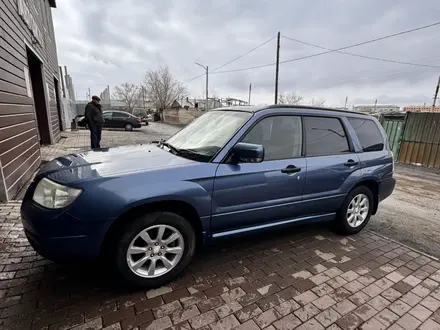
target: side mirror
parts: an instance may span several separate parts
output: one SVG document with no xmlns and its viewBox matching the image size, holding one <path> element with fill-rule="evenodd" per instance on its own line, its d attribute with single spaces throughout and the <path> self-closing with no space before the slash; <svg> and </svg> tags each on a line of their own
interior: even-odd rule
<svg viewBox="0 0 440 330">
<path fill-rule="evenodd" d="M 245 143 L 238 143 L 232 148 L 232 152 L 233 160 L 237 163 L 258 163 L 264 161 L 264 147 L 261 145 Z"/>
</svg>

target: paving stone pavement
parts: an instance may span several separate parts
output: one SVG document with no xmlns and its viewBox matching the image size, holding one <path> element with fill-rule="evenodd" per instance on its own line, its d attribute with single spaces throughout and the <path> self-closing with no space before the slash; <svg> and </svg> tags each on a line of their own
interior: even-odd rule
<svg viewBox="0 0 440 330">
<path fill-rule="evenodd" d="M 369 231 L 350 237 L 337 236 L 325 226 L 294 227 L 290 230 L 251 237 L 245 241 L 234 240 L 201 249 L 187 271 L 177 280 L 165 287 L 147 291 L 132 291 L 123 285 L 110 266 L 100 263 L 62 265 L 53 263 L 39 256 L 29 245 L 23 233 L 19 212 L 20 201 L 0 205 L 0 329 L 83 330 L 87 329 L 186 330 L 219 330 L 238 329 L 242 330 L 333 329 L 440 329 L 440 263 L 399 244 L 378 236 Z"/>
<path fill-rule="evenodd" d="M 133 291 L 124 286 L 110 265 L 101 263 L 55 264 L 39 256 L 28 243 L 23 233 L 19 210 L 20 200 L 0 205 L 0 329 L 84 330 L 88 329 L 125 330 L 221 330 L 238 329 L 243 330 L 336 329 L 387 329 L 396 330 L 423 329 L 440 329 L 440 263 L 413 250 L 368 231 L 349 237 L 338 236 L 332 232 L 329 224 L 305 226 L 252 237 L 245 240 L 230 240 L 211 247 L 200 248 L 194 261 L 181 277 L 169 285 L 155 290 Z M 156 124 L 137 132 L 103 132 L 103 146 L 109 146 L 139 143 L 171 135 L 177 128 Z M 47 160 L 64 153 L 88 149 L 88 132 L 63 132 L 66 138 L 56 145 L 44 149 L 42 153 Z"/>
</svg>

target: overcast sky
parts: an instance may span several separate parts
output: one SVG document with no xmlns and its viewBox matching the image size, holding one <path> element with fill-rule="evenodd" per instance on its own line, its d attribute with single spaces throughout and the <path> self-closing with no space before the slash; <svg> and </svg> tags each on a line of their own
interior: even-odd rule
<svg viewBox="0 0 440 330">
<path fill-rule="evenodd" d="M 440 7 L 437 0 L 426 0 L 419 2 L 412 0 L 384 0 L 380 1 L 362 0 L 303 1 L 279 0 L 153 0 L 146 1 L 134 0 L 57 0 L 57 7 L 53 12 L 58 51 L 59 63 L 68 67 L 79 98 L 84 100 L 87 88 L 91 88 L 92 94 L 99 94 L 108 85 L 112 87 L 124 82 L 141 83 L 146 70 L 168 65 L 173 75 L 187 85 L 190 97 L 204 97 L 205 78 L 190 79 L 203 73 L 203 69 L 193 63 L 197 61 L 213 69 L 274 37 L 280 30 L 282 35 L 329 48 L 337 48 L 440 21 Z M 342 106 L 347 95 L 349 104 L 370 103 L 393 103 L 398 105 L 431 103 L 440 69 L 410 66 L 370 60 L 337 53 L 325 55 L 280 65 L 280 92 L 296 92 L 306 99 L 324 98 L 327 105 Z M 394 60 L 440 66 L 440 25 L 427 29 L 347 50 L 354 53 Z M 233 97 L 247 100 L 249 83 L 252 83 L 252 104 L 273 103 L 274 93 L 275 66 L 239 72 L 210 74 L 209 93 L 219 97 Z M 273 63 L 276 55 L 276 38 L 250 54 L 218 70 L 225 71 Z M 322 50 L 281 38 L 281 61 L 321 52 Z"/>
</svg>

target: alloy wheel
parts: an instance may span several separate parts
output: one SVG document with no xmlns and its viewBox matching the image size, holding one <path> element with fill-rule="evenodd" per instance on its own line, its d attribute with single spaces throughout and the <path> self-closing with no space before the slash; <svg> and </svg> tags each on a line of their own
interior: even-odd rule
<svg viewBox="0 0 440 330">
<path fill-rule="evenodd" d="M 182 234 L 174 227 L 167 225 L 155 225 L 143 230 L 134 237 L 129 246 L 127 252 L 127 263 L 130 270 L 140 277 L 149 278 L 154 278 L 159 277 L 167 273 L 177 266 L 183 255 L 185 244 Z"/>
<path fill-rule="evenodd" d="M 362 193 L 355 196 L 350 202 L 348 207 L 346 216 L 349 227 L 355 228 L 359 227 L 367 219 L 369 212 L 370 204 L 369 199 L 367 195 Z"/>
</svg>

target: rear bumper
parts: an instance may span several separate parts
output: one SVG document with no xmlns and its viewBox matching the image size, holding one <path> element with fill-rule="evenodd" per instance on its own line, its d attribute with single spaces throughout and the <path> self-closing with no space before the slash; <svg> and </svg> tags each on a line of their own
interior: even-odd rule
<svg viewBox="0 0 440 330">
<path fill-rule="evenodd" d="M 396 182 L 396 180 L 392 177 L 390 178 L 388 178 L 380 182 L 379 191 L 379 202 L 382 201 L 391 195 L 394 190 Z"/>
</svg>

